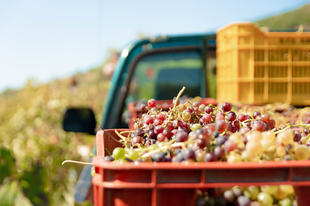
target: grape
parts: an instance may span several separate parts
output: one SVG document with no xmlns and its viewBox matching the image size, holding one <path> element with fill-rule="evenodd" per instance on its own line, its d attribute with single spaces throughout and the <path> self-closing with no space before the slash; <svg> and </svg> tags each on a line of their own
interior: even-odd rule
<svg viewBox="0 0 310 206">
<path fill-rule="evenodd" d="M 116 147 L 113 151 L 112 155 L 116 160 L 124 158 L 125 152 L 125 150 L 124 149 L 120 147 Z"/>
<path fill-rule="evenodd" d="M 267 113 L 261 115 L 261 120 L 266 123 L 268 123 L 270 119 L 270 118 L 269 114 L 265 114 Z"/>
<path fill-rule="evenodd" d="M 134 136 L 132 139 L 132 145 L 139 144 L 143 143 L 142 142 L 142 138 L 139 136 Z"/>
<path fill-rule="evenodd" d="M 253 114 L 253 118 L 255 119 L 259 116 L 261 116 L 261 113 L 259 111 L 255 111 Z"/>
<path fill-rule="evenodd" d="M 151 155 L 151 160 L 154 162 L 164 162 L 165 160 L 165 154 L 162 152 L 157 152 L 159 153 L 155 153 Z"/>
<path fill-rule="evenodd" d="M 246 151 L 253 154 L 253 155 L 257 155 L 261 153 L 263 151 L 263 147 L 261 143 L 260 142 L 260 141 L 254 139 L 250 141 L 246 144 Z"/>
<path fill-rule="evenodd" d="M 154 133 L 157 135 L 163 132 L 163 130 L 164 130 L 162 126 L 156 126 L 154 130 Z"/>
<path fill-rule="evenodd" d="M 225 114 L 221 112 L 218 112 L 216 115 L 215 121 L 221 120 L 225 120 Z"/>
<path fill-rule="evenodd" d="M 262 151 L 264 152 L 268 151 L 268 149 L 272 147 L 275 143 L 274 141 L 270 139 L 265 138 L 260 141 L 260 142 L 262 146 Z"/>
<path fill-rule="evenodd" d="M 155 118 L 154 123 L 155 126 L 162 125 L 163 124 L 163 120 L 158 118 Z"/>
<path fill-rule="evenodd" d="M 238 197 L 242 195 L 242 190 L 239 188 L 233 188 L 232 190 L 235 197 Z"/>
<path fill-rule="evenodd" d="M 227 128 L 227 123 L 223 120 L 218 120 L 217 122 L 216 120 L 215 127 L 216 129 L 219 133 L 223 133 Z"/>
<path fill-rule="evenodd" d="M 284 146 L 281 145 L 277 147 L 275 154 L 279 157 L 284 157 L 286 154 L 286 150 Z"/>
<path fill-rule="evenodd" d="M 295 142 L 299 142 L 301 139 L 302 138 L 300 133 L 299 132 L 295 132 L 294 138 L 293 141 Z"/>
<path fill-rule="evenodd" d="M 261 132 L 259 131 L 252 131 L 251 133 L 246 136 L 248 140 L 248 141 L 253 140 L 258 141 L 262 140 L 263 136 Z"/>
<path fill-rule="evenodd" d="M 202 149 L 203 149 L 207 146 L 207 142 L 205 138 L 198 138 L 197 142 L 197 146 Z"/>
<path fill-rule="evenodd" d="M 187 133 L 183 131 L 179 131 L 176 135 L 175 134 L 177 142 L 184 142 L 188 140 L 188 134 Z"/>
<path fill-rule="evenodd" d="M 171 130 L 169 128 L 165 128 L 162 133 L 162 134 L 168 138 L 172 137 L 171 136 Z"/>
<path fill-rule="evenodd" d="M 247 188 L 247 192 L 248 191 L 250 195 L 250 199 L 255 200 L 260 191 L 259 192 L 259 187 L 255 186 L 250 186 Z"/>
<path fill-rule="evenodd" d="M 224 199 L 228 202 L 233 202 L 235 198 L 234 194 L 232 190 L 226 190 L 223 195 Z"/>
<path fill-rule="evenodd" d="M 157 136 L 154 131 L 155 130 L 150 130 L 148 133 L 149 139 L 156 139 L 157 137 Z"/>
<path fill-rule="evenodd" d="M 199 129 L 203 127 L 199 124 L 192 124 L 191 129 L 193 131 L 197 131 L 195 130 Z"/>
<path fill-rule="evenodd" d="M 267 139 L 274 140 L 275 140 L 275 133 L 272 131 L 266 131 L 262 132 L 262 137 Z"/>
<path fill-rule="evenodd" d="M 152 117 L 148 116 L 144 118 L 144 121 L 146 125 L 148 125 L 153 124 L 154 120 Z"/>
<path fill-rule="evenodd" d="M 305 160 L 309 159 L 310 153 L 309 148 L 305 145 L 299 145 L 295 147 L 294 150 L 295 158 L 298 160 Z"/>
<path fill-rule="evenodd" d="M 189 159 L 193 159 L 194 161 L 195 157 L 195 153 L 194 150 L 190 149 L 188 149 L 183 152 L 183 156 L 185 160 Z"/>
<path fill-rule="evenodd" d="M 237 120 L 233 121 L 233 124 L 232 125 L 236 127 L 238 129 L 240 129 L 240 122 Z"/>
<path fill-rule="evenodd" d="M 286 192 L 282 190 L 278 187 L 278 190 L 274 193 L 274 197 L 279 200 L 281 200 L 287 197 L 288 196 L 288 192 L 287 194 Z"/>
<path fill-rule="evenodd" d="M 156 107 L 157 103 L 158 102 L 154 99 L 150 99 L 149 101 L 148 99 L 148 105 L 151 109 L 152 108 Z"/>
<path fill-rule="evenodd" d="M 159 142 L 163 142 L 169 139 L 162 133 L 161 133 L 157 135 L 157 139 Z"/>
<path fill-rule="evenodd" d="M 271 195 L 267 193 L 263 192 L 261 192 L 257 195 L 257 199 L 258 201 L 261 205 L 262 206 L 272 206 L 273 204 L 273 199 Z"/>
<path fill-rule="evenodd" d="M 287 145 L 293 143 L 293 140 L 295 135 L 294 130 L 290 129 L 288 130 L 286 130 L 281 132 L 277 135 L 277 139 L 278 143 L 283 143 L 281 144 Z"/>
<path fill-rule="evenodd" d="M 165 116 L 162 112 L 158 114 L 157 114 L 156 118 L 159 119 L 161 119 L 163 122 L 165 120 Z"/>
<path fill-rule="evenodd" d="M 231 110 L 232 108 L 231 104 L 227 102 L 226 102 L 221 105 L 220 106 L 221 109 L 225 112 L 227 112 Z"/>
<path fill-rule="evenodd" d="M 224 148 L 220 147 L 222 146 L 218 146 L 216 147 L 215 147 L 213 152 L 216 159 L 220 159 L 223 155 L 224 157 L 225 152 Z"/>
<path fill-rule="evenodd" d="M 229 152 L 234 150 L 238 148 L 236 143 L 235 142 L 231 140 L 227 140 L 227 142 L 226 140 L 224 144 L 225 148 L 224 146 L 226 152 L 229 153 Z"/>
<path fill-rule="evenodd" d="M 270 118 L 269 121 L 270 128 L 273 129 L 275 127 L 276 123 L 274 119 Z"/>
<path fill-rule="evenodd" d="M 136 160 L 139 156 L 139 155 L 138 151 L 137 151 L 133 149 L 129 149 L 128 151 L 127 149 L 127 157 L 132 160 Z"/>
<path fill-rule="evenodd" d="M 227 158 L 227 162 L 231 163 L 234 162 L 241 162 L 242 160 L 242 156 L 239 154 L 234 152 L 230 152 Z"/>
<path fill-rule="evenodd" d="M 176 154 L 177 155 L 172 158 L 172 162 L 182 162 L 184 160 L 184 156 L 183 156 L 182 152 L 180 152 Z"/>
<path fill-rule="evenodd" d="M 274 185 L 262 185 L 264 186 L 260 186 L 261 191 L 267 193 L 271 195 L 275 193 L 276 193 L 277 189 L 278 191 L 278 186 Z"/>
<path fill-rule="evenodd" d="M 286 193 L 289 194 L 294 194 L 294 187 L 290 185 L 279 185 L 279 190 L 281 190 L 281 191 Z"/>
<path fill-rule="evenodd" d="M 238 116 L 238 120 L 242 122 L 246 120 L 246 115 L 245 114 L 241 114 Z"/>
<path fill-rule="evenodd" d="M 266 127 L 264 122 L 259 120 L 255 120 L 253 123 L 252 128 L 253 130 L 257 130 L 261 132 L 265 131 L 265 127 Z"/>
<path fill-rule="evenodd" d="M 232 122 L 233 121 L 235 120 L 237 116 L 236 116 L 235 112 L 232 112 L 232 111 L 228 113 L 227 116 L 227 120 Z"/>
<path fill-rule="evenodd" d="M 214 111 L 213 107 L 210 107 L 209 105 L 205 107 L 204 111 L 209 114 L 213 112 Z"/>
<path fill-rule="evenodd" d="M 191 116 L 191 112 L 189 110 L 185 110 L 182 112 L 182 116 L 183 120 L 187 121 L 190 120 Z"/>
<path fill-rule="evenodd" d="M 280 204 L 280 206 L 292 206 L 293 204 L 292 200 L 288 198 L 285 198 L 279 202 Z"/>
<path fill-rule="evenodd" d="M 142 129 L 136 129 L 134 133 L 135 136 L 138 136 L 143 137 L 144 135 L 144 130 Z"/>
<path fill-rule="evenodd" d="M 244 196 L 240 196 L 237 198 L 237 202 L 238 206 L 250 206 L 251 201 L 250 200 L 248 197 Z"/>
<path fill-rule="evenodd" d="M 201 117 L 202 122 L 207 123 L 209 123 L 211 121 L 212 117 L 210 114 L 206 113 L 202 115 L 204 116 Z"/>
<path fill-rule="evenodd" d="M 216 138 L 215 142 L 216 140 L 216 145 L 218 145 L 219 146 L 224 144 L 228 139 L 228 137 L 224 135 L 222 136 L 218 136 L 220 137 Z"/>
<path fill-rule="evenodd" d="M 205 162 L 212 162 L 216 160 L 216 159 L 213 153 L 208 152 L 207 154 L 206 152 L 205 159 L 204 157 Z"/>
<path fill-rule="evenodd" d="M 201 112 L 204 112 L 206 105 L 202 104 L 198 106 L 200 107 L 197 109 Z"/>
<path fill-rule="evenodd" d="M 104 161 L 114 161 L 115 160 L 113 156 L 105 156 L 104 159 Z"/>
</svg>

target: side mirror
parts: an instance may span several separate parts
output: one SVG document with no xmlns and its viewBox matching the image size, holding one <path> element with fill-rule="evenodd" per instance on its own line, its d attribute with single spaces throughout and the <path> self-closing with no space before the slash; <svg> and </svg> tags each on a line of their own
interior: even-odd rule
<svg viewBox="0 0 310 206">
<path fill-rule="evenodd" d="M 63 118 L 63 122 L 62 122 L 64 130 L 70 132 L 77 132 L 88 133 L 92 135 L 95 135 L 96 122 L 94 112 L 89 108 L 68 108 L 64 113 Z"/>
</svg>

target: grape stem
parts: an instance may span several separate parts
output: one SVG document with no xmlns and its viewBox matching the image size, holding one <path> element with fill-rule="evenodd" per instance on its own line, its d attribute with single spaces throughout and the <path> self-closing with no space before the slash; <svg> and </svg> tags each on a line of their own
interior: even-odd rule
<svg viewBox="0 0 310 206">
<path fill-rule="evenodd" d="M 66 160 L 62 162 L 62 166 L 63 165 L 66 163 L 73 163 L 85 165 L 93 165 L 93 163 L 85 162 L 70 160 Z"/>
<path fill-rule="evenodd" d="M 186 87 L 183 86 L 183 87 L 179 92 L 175 101 L 174 108 L 173 106 L 173 111 L 177 110 L 176 109 L 177 104 L 180 97 L 186 88 Z"/>
</svg>

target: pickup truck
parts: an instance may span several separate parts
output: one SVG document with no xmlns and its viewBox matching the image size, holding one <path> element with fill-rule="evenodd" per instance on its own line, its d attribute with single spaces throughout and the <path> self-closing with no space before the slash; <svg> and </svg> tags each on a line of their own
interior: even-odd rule
<svg viewBox="0 0 310 206">
<path fill-rule="evenodd" d="M 117 65 L 112 77 L 110 89 L 106 98 L 100 128 L 104 129 L 119 128 L 128 128 L 128 118 L 127 103 L 134 102 L 151 99 L 162 100 L 171 99 L 176 96 L 184 85 L 186 89 L 183 94 L 192 97 L 199 96 L 203 98 L 210 97 L 215 98 L 216 92 L 216 33 L 208 33 L 206 34 L 174 36 L 166 36 L 162 35 L 157 37 L 145 39 L 131 43 L 122 51 Z M 96 123 L 92 109 L 87 108 L 81 109 L 72 108 L 67 110 L 64 116 L 63 123 L 63 130 L 77 132 L 86 132 L 91 134 L 95 134 Z M 74 192 L 74 196 L 77 203 L 80 203 L 87 199 L 91 199 L 91 192 L 92 188 L 91 177 L 91 166 L 85 166 L 80 176 Z M 95 147 L 92 153 L 96 154 Z"/>
</svg>

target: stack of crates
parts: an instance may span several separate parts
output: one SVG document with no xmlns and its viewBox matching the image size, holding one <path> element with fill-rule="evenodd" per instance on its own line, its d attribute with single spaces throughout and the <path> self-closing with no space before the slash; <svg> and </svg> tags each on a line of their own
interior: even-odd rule
<svg viewBox="0 0 310 206">
<path fill-rule="evenodd" d="M 262 30 L 250 22 L 244 22 L 242 23 L 233 23 L 218 29 L 216 38 L 217 44 L 217 101 L 222 102 L 226 101 L 237 104 L 238 103 L 260 105 L 270 103 L 279 102 L 291 104 L 297 106 L 303 106 L 310 105 L 310 32 L 270 32 Z"/>
</svg>

